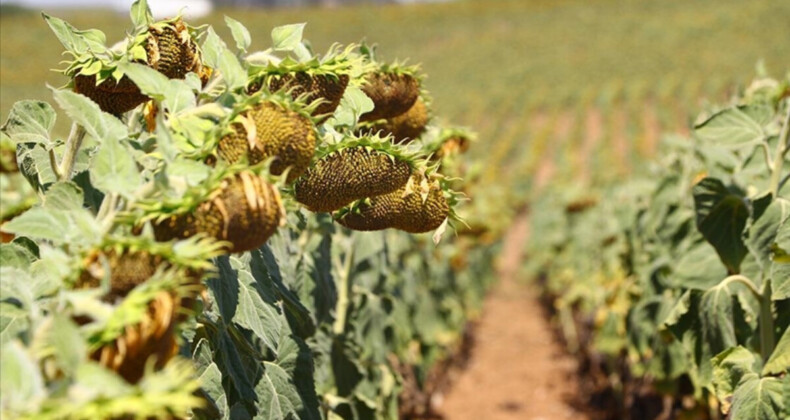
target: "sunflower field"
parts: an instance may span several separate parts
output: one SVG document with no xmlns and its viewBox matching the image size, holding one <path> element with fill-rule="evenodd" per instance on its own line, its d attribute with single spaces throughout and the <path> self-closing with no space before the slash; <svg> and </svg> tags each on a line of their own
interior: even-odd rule
<svg viewBox="0 0 790 420">
<path fill-rule="evenodd" d="M 427 411 L 428 404 L 397 404 L 403 388 L 420 391 L 435 385 L 434 366 L 456 353 L 469 314 L 474 313 L 492 277 L 490 247 L 473 246 L 473 240 L 448 233 L 463 224 L 463 153 L 476 136 L 464 128 L 436 124 L 419 67 L 378 60 L 375 48 L 364 44 L 334 45 L 323 55 L 302 41 L 303 23 L 272 28 L 270 48 L 249 52 L 250 33 L 240 22 L 226 18 L 233 37 L 229 45 L 208 25 L 193 27 L 179 17 L 154 22 L 145 0 L 133 3 L 129 35 L 117 44 L 109 44 L 101 30 L 76 28 L 55 16 L 43 16 L 68 57 L 61 71 L 71 80 L 66 87 L 50 89 L 60 115 L 48 101 L 23 100 L 14 104 L 2 128 L 4 191 L 13 191 L 12 206 L 4 207 L 2 258 L 2 413 L 10 418 L 263 418 L 267 419 L 394 418 L 403 410 Z M 72 128 L 66 139 L 51 134 L 57 117 L 70 119 Z"/>
<path fill-rule="evenodd" d="M 522 302 L 545 310 L 541 319 L 578 367 L 565 382 L 577 384 L 584 412 L 592 419 L 777 420 L 790 418 L 790 79 L 788 71 L 790 3 L 769 1 L 633 0 L 469 0 L 431 4 L 249 10 L 227 8 L 194 23 L 179 16 L 155 20 L 145 0 L 134 0 L 128 17 L 102 12 L 37 14 L 0 5 L 0 82 L 0 417 L 12 419 L 440 419 L 442 400 L 473 357 L 485 303 L 507 276 L 538 297 Z M 514 259 L 513 273 L 503 273 L 506 256 Z"/>
</svg>

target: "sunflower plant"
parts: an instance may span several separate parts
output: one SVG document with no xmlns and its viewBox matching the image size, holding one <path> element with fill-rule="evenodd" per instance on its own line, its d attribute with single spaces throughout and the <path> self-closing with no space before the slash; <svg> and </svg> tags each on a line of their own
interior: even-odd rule
<svg viewBox="0 0 790 420">
<path fill-rule="evenodd" d="M 477 306 L 491 276 L 491 250 L 458 237 L 437 245 L 462 196 L 449 190 L 448 182 L 461 183 L 457 172 L 446 178 L 430 155 L 436 148 L 416 136 L 405 146 L 386 133 L 361 132 L 360 117 L 397 102 L 402 112 L 417 101 L 416 69 L 381 64 L 354 45 L 331 47 L 326 55 L 315 54 L 303 37 L 304 23 L 273 28 L 271 48 L 249 52 L 250 34 L 240 22 L 226 17 L 234 41 L 228 46 L 210 26 L 193 27 L 179 16 L 156 22 L 145 0 L 136 0 L 131 8 L 131 26 L 124 40 L 111 45 L 98 29 L 81 30 L 54 16 L 42 15 L 69 58 L 61 72 L 68 80 L 63 87 L 51 89 L 54 102 L 27 100 L 15 103 L 0 130 L 3 202 L 0 254 L 0 341 L 2 354 L 0 412 L 8 418 L 202 418 L 332 419 L 393 418 L 399 414 L 399 392 L 408 378 L 425 378 L 434 365 L 457 348 L 466 318 Z M 376 232 L 353 232 L 349 217 L 365 218 L 365 204 L 402 200 L 402 207 L 375 207 L 389 221 Z M 385 89 L 369 75 L 383 70 L 405 80 L 404 99 Z M 69 118 L 73 127 L 65 138 L 52 131 L 57 118 Z M 460 249 L 471 268 L 459 272 L 450 262 Z M 415 234 L 435 230 L 434 240 Z M 329 172 L 333 164 L 348 170 Z"/>
</svg>

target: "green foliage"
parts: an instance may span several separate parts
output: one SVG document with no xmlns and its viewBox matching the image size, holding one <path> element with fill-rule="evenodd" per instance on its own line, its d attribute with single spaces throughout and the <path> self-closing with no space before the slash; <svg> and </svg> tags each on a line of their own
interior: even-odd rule
<svg viewBox="0 0 790 420">
<path fill-rule="evenodd" d="M 156 242 L 156 223 L 168 223 L 170 215 L 209 204 L 221 220 L 205 219 L 225 230 L 233 221 L 221 217 L 238 206 L 215 192 L 225 178 L 243 173 L 261 174 L 274 185 L 284 185 L 284 180 L 268 173 L 269 161 L 255 165 L 209 162 L 217 137 L 225 133 L 236 109 L 250 102 L 248 75 L 261 57 L 282 61 L 281 53 L 316 61 L 301 38 L 304 24 L 281 26 L 272 31 L 273 46 L 264 52 L 249 52 L 251 33 L 238 21 L 226 17 L 237 51 L 233 53 L 211 27 L 200 28 L 199 56 L 213 70 L 205 81 L 195 73 L 172 79 L 144 60 L 116 60 L 112 65 L 150 100 L 119 116 L 102 111 L 98 104 L 69 88 L 51 89 L 55 101 L 74 127 L 66 140 L 51 137 L 57 112 L 46 102 L 17 102 L 2 129 L 3 140 L 16 145 L 20 171 L 33 190 L 15 190 L 32 200 L 2 225 L 2 233 L 15 236 L 12 243 L 0 245 L 0 333 L 2 364 L 0 409 L 4 418 L 161 418 L 368 419 L 397 417 L 402 367 L 414 370 L 422 385 L 435 365 L 452 352 L 470 315 L 476 313 L 492 276 L 492 248 L 454 237 L 437 246 L 428 238 L 395 231 L 356 234 L 334 224 L 331 215 L 311 213 L 299 207 L 285 186 L 267 204 L 245 177 L 239 177 L 246 206 L 274 205 L 286 211 L 284 223 L 262 247 L 244 253 L 223 254 L 226 243 L 199 234 L 167 242 Z M 355 78 L 332 118 L 314 127 L 324 140 L 314 153 L 354 146 L 377 147 L 408 159 L 410 172 L 427 159 L 418 146 L 408 150 L 378 137 L 374 146 L 353 136 L 360 115 L 372 109 L 372 102 L 358 87 L 366 69 L 352 47 L 342 51 L 343 72 Z M 71 53 L 81 56 L 108 52 L 103 33 L 78 30 L 61 19 L 44 16 L 58 38 Z M 136 34 L 156 26 L 145 0 L 133 3 L 130 17 Z M 467 268 L 453 268 L 449 261 L 462 256 Z M 131 291 L 114 295 L 122 287 Z"/>
<path fill-rule="evenodd" d="M 714 412 L 718 409 L 734 419 L 780 419 L 787 413 L 788 325 L 781 312 L 787 303 L 786 236 L 788 222 L 787 177 L 790 149 L 790 100 L 774 87 L 788 84 L 761 78 L 728 105 L 715 107 L 698 119 L 691 140 L 667 137 L 659 159 L 647 173 L 628 181 L 601 186 L 594 192 L 568 192 L 566 197 L 539 197 L 535 206 L 544 215 L 533 221 L 532 274 L 543 273 L 547 279 L 547 290 L 558 302 L 560 317 L 593 317 L 590 343 L 574 341 L 580 334 L 577 323 L 563 323 L 563 331 L 573 346 L 587 345 L 614 362 L 622 351 L 629 355 L 629 371 L 652 379 L 662 391 L 675 396 L 683 380 L 690 380 L 698 404 Z M 596 205 L 581 206 L 591 193 L 598 196 Z M 709 395 L 717 402 L 710 406 Z"/>
</svg>

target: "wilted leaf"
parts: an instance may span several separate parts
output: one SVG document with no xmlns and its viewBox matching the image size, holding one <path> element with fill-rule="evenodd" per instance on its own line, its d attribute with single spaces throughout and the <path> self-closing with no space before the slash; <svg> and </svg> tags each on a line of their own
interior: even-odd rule
<svg viewBox="0 0 790 420">
<path fill-rule="evenodd" d="M 245 400 L 252 401 L 257 399 L 253 385 L 253 380 L 259 367 L 254 366 L 245 365 L 239 352 L 240 347 L 235 344 L 230 335 L 228 329 L 232 327 L 223 327 L 216 343 L 217 347 L 216 354 L 219 356 L 217 360 L 223 374 L 228 376 L 234 387 L 240 396 Z"/>
<path fill-rule="evenodd" d="M 303 405 L 297 390 L 288 374 L 279 366 L 268 362 L 264 362 L 264 373 L 260 380 L 256 386 L 255 390 L 260 399 L 256 404 L 258 411 L 258 415 L 254 418 L 259 419 L 285 420 L 293 418 L 307 419 L 320 417 L 302 417 Z"/>
<path fill-rule="evenodd" d="M 681 341 L 691 359 L 696 366 L 694 372 L 698 377 L 701 386 L 709 386 L 714 376 L 712 361 L 714 356 L 745 341 L 737 326 L 746 324 L 745 314 L 737 296 L 748 293 L 742 285 L 730 283 L 723 283 L 705 292 L 693 290 L 685 293 L 670 312 L 665 321 L 665 327 Z"/>
<path fill-rule="evenodd" d="M 202 337 L 195 346 L 195 350 L 193 356 L 193 360 L 197 366 L 198 380 L 205 395 L 209 399 L 209 403 L 213 405 L 216 412 L 216 417 L 223 418 L 227 418 L 228 412 L 229 411 L 226 393 L 222 385 L 222 374 L 217 365 L 213 360 L 211 350 L 207 340 Z"/>
<path fill-rule="evenodd" d="M 220 311 L 226 323 L 233 322 L 253 332 L 258 338 L 262 340 L 269 349 L 275 349 L 278 336 L 282 328 L 278 312 L 278 308 L 264 301 L 254 285 L 256 281 L 248 271 L 231 268 L 229 259 L 224 257 L 218 258 L 219 275 L 218 279 L 210 281 L 209 285 L 214 293 L 218 303 Z"/>
<path fill-rule="evenodd" d="M 736 310 L 734 298 L 740 291 L 746 293 L 743 285 L 731 282 L 723 282 L 703 293 L 698 310 L 700 314 L 700 319 L 704 333 L 705 346 L 710 346 L 714 354 L 720 351 L 738 345 L 738 340 L 736 333 Z"/>
<path fill-rule="evenodd" d="M 303 338 L 307 338 L 315 333 L 315 328 L 310 312 L 299 299 L 285 284 L 278 264 L 278 260 L 295 268 L 299 260 L 298 256 L 290 255 L 284 243 L 276 244 L 284 235 L 277 235 L 257 251 L 251 252 L 250 271 L 255 278 L 260 289 L 264 289 L 264 283 L 272 286 L 272 292 L 276 293 L 276 297 L 282 301 L 282 305 L 289 323 L 296 334 Z M 286 274 L 293 280 L 301 274 L 295 270 Z M 279 259 L 274 256 L 273 249 L 278 249 Z"/>
</svg>

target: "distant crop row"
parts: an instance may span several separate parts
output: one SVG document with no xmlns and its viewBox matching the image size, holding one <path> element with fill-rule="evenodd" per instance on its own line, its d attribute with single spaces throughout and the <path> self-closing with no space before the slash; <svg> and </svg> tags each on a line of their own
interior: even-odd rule
<svg viewBox="0 0 790 420">
<path fill-rule="evenodd" d="M 558 181 L 550 187 L 557 193 L 539 195 L 531 205 L 533 233 L 526 274 L 543 279 L 546 294 L 553 303 L 559 324 L 568 346 L 588 363 L 589 374 L 596 376 L 621 398 L 620 416 L 632 418 L 691 415 L 695 418 L 778 419 L 790 416 L 790 318 L 790 201 L 790 79 L 776 80 L 763 76 L 725 105 L 712 105 L 698 118 L 690 137 L 665 135 L 655 162 L 636 171 L 635 175 L 587 189 Z M 654 397 L 660 402 L 651 409 L 644 399 Z"/>
</svg>

